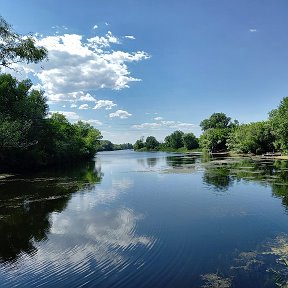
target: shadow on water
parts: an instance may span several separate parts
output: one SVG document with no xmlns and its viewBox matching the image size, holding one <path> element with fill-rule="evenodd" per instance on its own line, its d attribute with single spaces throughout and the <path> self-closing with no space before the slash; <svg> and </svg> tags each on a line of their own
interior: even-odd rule
<svg viewBox="0 0 288 288">
<path fill-rule="evenodd" d="M 101 170 L 95 167 L 95 162 L 93 161 L 74 167 L 42 172 L 32 176 L 26 175 L 23 177 L 16 176 L 0 179 L 0 262 L 12 261 L 16 261 L 18 256 L 24 253 L 32 254 L 36 252 L 36 248 L 32 243 L 46 240 L 51 227 L 50 216 L 51 212 L 60 212 L 65 209 L 73 193 L 83 190 L 88 190 L 101 181 L 102 175 Z"/>
</svg>

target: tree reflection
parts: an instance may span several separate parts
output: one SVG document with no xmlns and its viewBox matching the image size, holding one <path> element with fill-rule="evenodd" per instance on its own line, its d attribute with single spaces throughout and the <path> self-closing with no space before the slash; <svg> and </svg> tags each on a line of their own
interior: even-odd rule
<svg viewBox="0 0 288 288">
<path fill-rule="evenodd" d="M 193 156 L 189 155 L 184 155 L 178 156 L 180 155 L 176 155 L 174 156 L 169 156 L 165 159 L 167 159 L 167 165 L 174 168 L 181 167 L 189 165 L 191 165 L 195 164 L 196 158 L 193 154 Z"/>
<path fill-rule="evenodd" d="M 19 255 L 24 252 L 29 254 L 34 253 L 36 249 L 33 243 L 46 240 L 51 227 L 50 216 L 51 212 L 60 212 L 65 209 L 73 193 L 84 189 L 89 190 L 97 183 L 101 181 L 102 174 L 100 169 L 95 169 L 95 162 L 92 161 L 69 169 L 42 172 L 33 177 L 27 176 L 23 178 L 15 177 L 9 178 L 0 181 L 0 245 L 0 262 L 16 260 Z"/>
<path fill-rule="evenodd" d="M 251 182 L 252 181 L 271 186 L 273 195 L 282 199 L 283 204 L 288 210 L 288 161 L 282 160 L 265 160 L 257 158 L 255 159 L 231 158 L 223 158 L 220 160 L 213 159 L 209 162 L 204 162 L 204 166 L 205 168 L 203 176 L 203 182 L 217 189 L 224 190 L 231 186 L 233 182 L 243 180 Z"/>
<path fill-rule="evenodd" d="M 208 168 L 204 171 L 203 178 L 204 183 L 214 186 L 216 189 L 223 190 L 227 189 L 233 182 L 232 176 L 230 175 L 230 171 L 228 167 L 218 167 L 214 168 Z"/>
</svg>

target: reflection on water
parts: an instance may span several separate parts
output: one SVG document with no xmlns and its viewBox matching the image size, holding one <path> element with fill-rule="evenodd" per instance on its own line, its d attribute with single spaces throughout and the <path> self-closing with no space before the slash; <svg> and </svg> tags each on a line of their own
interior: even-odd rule
<svg viewBox="0 0 288 288">
<path fill-rule="evenodd" d="M 98 153 L 95 161 L 71 169 L 41 172 L 33 175 L 0 177 L 0 287 L 52 287 L 175 287 L 273 287 L 277 284 L 284 284 L 288 275 L 288 228 L 287 224 L 288 198 L 288 162 L 245 158 L 210 158 L 206 155 L 192 154 L 142 153 L 119 151 Z M 275 282 L 275 276 L 283 282 Z"/>
<path fill-rule="evenodd" d="M 34 243 L 47 240 L 47 236 L 50 232 L 51 226 L 50 216 L 52 212 L 60 212 L 64 210 L 73 193 L 85 188 L 89 190 L 90 186 L 101 181 L 101 171 L 95 170 L 95 163 L 94 162 L 76 168 L 63 171 L 55 171 L 49 174 L 49 178 L 45 174 L 40 174 L 35 177 L 25 176 L 27 177 L 20 177 L 16 176 L 7 178 L 0 180 L 0 240 L 0 261 L 14 260 L 23 252 L 31 254 L 35 253 L 37 250 Z"/>
</svg>

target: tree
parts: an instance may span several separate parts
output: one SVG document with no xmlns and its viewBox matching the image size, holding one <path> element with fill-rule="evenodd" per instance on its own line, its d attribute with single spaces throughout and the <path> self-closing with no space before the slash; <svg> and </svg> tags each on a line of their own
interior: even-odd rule
<svg viewBox="0 0 288 288">
<path fill-rule="evenodd" d="M 11 68 L 14 63 L 22 62 L 29 63 L 37 63 L 47 59 L 47 50 L 43 47 L 37 47 L 35 38 L 32 36 L 24 36 L 17 33 L 13 31 L 12 27 L 5 21 L 3 17 L 0 16 L 0 66 L 4 67 Z"/>
<path fill-rule="evenodd" d="M 180 148 L 184 146 L 183 139 L 184 138 L 182 138 L 184 134 L 183 132 L 178 130 L 179 131 L 175 131 L 171 134 L 165 137 L 164 141 L 166 145 L 166 146 L 171 148 L 176 149 Z"/>
<path fill-rule="evenodd" d="M 143 138 L 142 138 L 138 140 L 134 143 L 133 148 L 135 150 L 139 150 L 143 148 L 144 148 L 145 144 L 144 146 L 144 142 Z"/>
<path fill-rule="evenodd" d="M 159 147 L 159 143 L 154 136 L 149 136 L 146 138 L 145 147 L 149 150 L 153 150 L 158 148 Z"/>
<path fill-rule="evenodd" d="M 207 130 L 201 135 L 199 139 L 200 145 L 201 148 L 210 152 L 215 152 L 227 149 L 226 145 L 226 141 L 228 137 L 229 133 L 229 129 L 214 128 L 213 130 L 212 128 Z"/>
<path fill-rule="evenodd" d="M 30 80 L 19 81 L 11 76 L 10 74 L 0 74 L 0 129 L 1 133 L 0 137 L 2 140 L 0 144 L 2 151 L 6 149 L 25 148 L 37 143 L 37 135 L 39 134 L 39 130 L 42 126 L 44 117 L 47 115 L 48 109 L 43 91 L 31 90 L 32 84 Z"/>
<path fill-rule="evenodd" d="M 275 137 L 272 134 L 270 123 L 266 121 L 256 122 L 248 124 L 243 124 L 235 127 L 232 131 L 227 142 L 228 149 L 240 153 L 249 153 L 260 154 L 265 152 L 274 150 L 273 142 L 275 141 Z"/>
<path fill-rule="evenodd" d="M 272 134 L 276 137 L 274 142 L 275 148 L 285 153 L 288 153 L 288 97 L 284 97 L 281 102 L 277 109 L 272 110 L 269 114 L 269 118 L 272 130 Z"/>
<path fill-rule="evenodd" d="M 200 125 L 203 131 L 205 131 L 212 128 L 230 128 L 238 123 L 237 119 L 234 123 L 236 124 L 231 123 L 231 117 L 227 117 L 225 113 L 214 113 L 207 119 L 203 119 L 205 120 L 201 121 Z"/>
<path fill-rule="evenodd" d="M 189 150 L 195 149 L 199 147 L 198 139 L 196 137 L 193 133 L 187 133 L 182 136 L 183 142 L 185 147 Z"/>
</svg>

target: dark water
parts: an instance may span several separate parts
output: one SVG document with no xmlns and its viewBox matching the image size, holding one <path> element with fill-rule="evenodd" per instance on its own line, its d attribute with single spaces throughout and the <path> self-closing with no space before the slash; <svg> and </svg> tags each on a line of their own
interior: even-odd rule
<svg viewBox="0 0 288 288">
<path fill-rule="evenodd" d="M 288 278 L 288 227 L 288 162 L 242 158 L 209 159 L 205 156 L 157 153 L 138 153 L 129 151 L 99 153 L 93 162 L 74 168 L 21 176 L 0 177 L 0 287 L 163 287 L 274 287 L 284 283 Z"/>
</svg>

